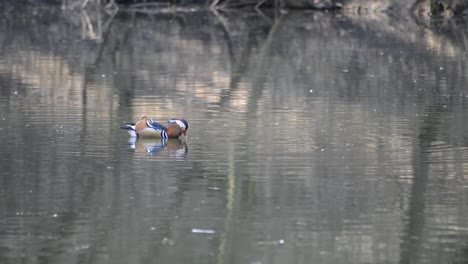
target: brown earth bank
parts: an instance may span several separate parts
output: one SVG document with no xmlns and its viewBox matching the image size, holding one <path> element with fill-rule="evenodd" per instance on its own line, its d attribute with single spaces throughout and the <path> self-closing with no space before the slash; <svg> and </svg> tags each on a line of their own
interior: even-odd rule
<svg viewBox="0 0 468 264">
<path fill-rule="evenodd" d="M 124 8 L 128 7 L 149 8 L 164 8 L 169 6 L 207 8 L 215 8 L 219 9 L 249 7 L 262 8 L 281 8 L 310 9 L 327 10 L 340 9 L 351 10 L 356 12 L 395 11 L 402 12 L 409 11 L 413 14 L 420 16 L 429 16 L 449 18 L 452 17 L 464 17 L 468 16 L 468 1 L 464 0 L 359 0 L 39 0 L 6 0 L 12 4 L 37 4 L 60 5 L 65 8 L 90 8 L 98 6 L 104 6 L 108 8 L 114 8 L 119 7 Z"/>
</svg>

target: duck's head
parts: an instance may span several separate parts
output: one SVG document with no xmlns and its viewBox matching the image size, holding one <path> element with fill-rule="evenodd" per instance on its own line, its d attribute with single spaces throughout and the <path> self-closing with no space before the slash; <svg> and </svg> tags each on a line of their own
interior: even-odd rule
<svg viewBox="0 0 468 264">
<path fill-rule="evenodd" d="M 169 124 L 166 129 L 166 132 L 169 138 L 178 138 L 183 133 L 181 127 L 177 124 Z"/>
<path fill-rule="evenodd" d="M 185 137 L 189 126 L 187 121 L 185 119 L 179 118 L 173 118 L 168 121 L 169 126 L 170 125 L 172 124 L 176 124 L 180 127 L 182 134 L 184 134 Z"/>
</svg>

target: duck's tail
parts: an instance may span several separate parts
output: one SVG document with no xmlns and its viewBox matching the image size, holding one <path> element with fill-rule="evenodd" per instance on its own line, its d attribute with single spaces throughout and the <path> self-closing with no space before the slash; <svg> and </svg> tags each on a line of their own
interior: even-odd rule
<svg viewBox="0 0 468 264">
<path fill-rule="evenodd" d="M 122 129 L 123 129 L 127 130 L 132 137 L 136 137 L 135 124 L 133 123 L 125 123 L 127 124 L 123 124 L 119 127 Z"/>
</svg>

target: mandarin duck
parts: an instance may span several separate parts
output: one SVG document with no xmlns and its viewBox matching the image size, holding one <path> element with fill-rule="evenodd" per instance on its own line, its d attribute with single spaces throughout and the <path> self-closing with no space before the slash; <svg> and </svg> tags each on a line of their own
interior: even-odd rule
<svg viewBox="0 0 468 264">
<path fill-rule="evenodd" d="M 174 138 L 179 138 L 182 134 L 186 135 L 186 132 L 188 128 L 188 123 L 186 120 L 177 118 L 170 119 L 167 124 L 167 126 L 164 126 L 156 122 L 144 115 L 140 119 L 137 123 L 128 123 L 121 126 L 121 128 L 128 131 L 132 137 L 143 138 L 159 138 L 163 139 Z"/>
</svg>

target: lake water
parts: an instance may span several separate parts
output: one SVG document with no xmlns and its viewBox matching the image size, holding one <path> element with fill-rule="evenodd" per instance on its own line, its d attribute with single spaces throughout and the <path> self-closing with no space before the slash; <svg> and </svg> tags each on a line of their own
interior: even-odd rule
<svg viewBox="0 0 468 264">
<path fill-rule="evenodd" d="M 142 13 L 123 11 L 114 16 L 110 14 L 5 5 L 0 14 L 0 263 L 241 263 L 246 264 L 301 263 L 467 263 L 468 252 L 468 26 L 454 21 L 436 23 L 375 13 L 364 14 L 297 12 L 264 15 L 237 11 L 222 12 Z M 183 117 L 189 121 L 187 141 L 171 140 L 166 146 L 156 141 L 132 141 L 126 132 L 119 129 L 120 124 L 136 120 L 144 113 L 162 122 L 172 117 Z"/>
</svg>

